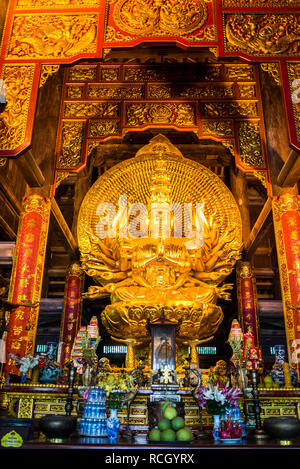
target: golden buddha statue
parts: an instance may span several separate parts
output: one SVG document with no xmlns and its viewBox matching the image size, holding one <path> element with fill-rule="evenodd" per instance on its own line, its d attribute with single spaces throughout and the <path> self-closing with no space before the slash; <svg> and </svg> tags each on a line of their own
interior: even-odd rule
<svg viewBox="0 0 300 469">
<path fill-rule="evenodd" d="M 93 277 L 97 285 L 90 287 L 84 296 L 93 300 L 110 294 L 111 304 L 106 307 L 102 314 L 102 322 L 114 339 L 137 345 L 149 340 L 148 321 L 157 321 L 162 316 L 170 322 L 178 324 L 177 340 L 192 347 L 194 352 L 196 344 L 211 339 L 223 318 L 222 309 L 216 305 L 218 298 L 230 299 L 228 291 L 232 286 L 222 283 L 240 257 L 241 243 L 241 222 L 239 210 L 231 193 L 216 175 L 198 163 L 184 158 L 177 148 L 163 135 L 157 135 L 131 159 L 114 166 L 96 181 L 84 199 L 79 215 L 78 236 L 82 265 L 87 274 Z M 126 195 L 126 207 L 120 197 Z"/>
</svg>

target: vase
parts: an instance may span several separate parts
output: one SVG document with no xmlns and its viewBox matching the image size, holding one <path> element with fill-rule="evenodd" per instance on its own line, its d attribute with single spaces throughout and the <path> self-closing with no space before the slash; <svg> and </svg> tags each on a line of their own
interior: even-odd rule
<svg viewBox="0 0 300 469">
<path fill-rule="evenodd" d="M 92 369 L 91 366 L 87 366 L 85 370 L 82 374 L 82 385 L 85 386 L 90 386 L 91 384 L 92 373 Z"/>
<path fill-rule="evenodd" d="M 214 414 L 213 417 L 214 421 L 213 432 L 213 437 L 216 441 L 217 440 L 220 438 L 221 422 L 221 419 L 219 414 Z"/>
<path fill-rule="evenodd" d="M 40 369 L 38 366 L 35 366 L 32 371 L 31 380 L 31 384 L 37 384 L 39 383 L 39 379 Z"/>
<path fill-rule="evenodd" d="M 273 348 L 275 348 L 275 362 L 270 373 L 270 375 L 274 383 L 276 383 L 281 387 L 285 387 L 285 382 L 283 364 L 287 362 L 286 356 L 285 345 L 277 345 Z M 296 386 L 298 378 L 296 370 L 289 366 L 290 370 L 291 382 L 292 386 Z"/>
<path fill-rule="evenodd" d="M 23 384 L 25 384 L 27 380 L 26 376 L 27 374 L 27 372 L 22 372 L 21 377 L 20 383 Z"/>
<path fill-rule="evenodd" d="M 116 442 L 118 435 L 119 431 L 120 423 L 119 419 L 117 415 L 117 409 L 110 409 L 110 416 L 107 420 L 107 431 L 108 439 L 112 442 Z"/>
</svg>

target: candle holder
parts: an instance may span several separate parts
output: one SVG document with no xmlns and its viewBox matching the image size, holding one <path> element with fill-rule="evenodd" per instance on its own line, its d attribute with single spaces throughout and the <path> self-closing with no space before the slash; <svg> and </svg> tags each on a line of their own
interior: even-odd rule
<svg viewBox="0 0 300 469">
<path fill-rule="evenodd" d="M 65 408 L 66 415 L 70 416 L 74 407 L 73 404 L 74 380 L 75 382 L 75 367 L 71 365 L 69 367 L 69 374 L 68 391 Z"/>
<path fill-rule="evenodd" d="M 259 399 L 258 381 L 257 376 L 257 372 L 256 368 L 251 370 L 252 388 L 252 392 L 254 408 L 255 424 L 255 430 L 252 432 L 251 437 L 258 440 L 263 439 L 269 438 L 269 437 L 264 431 L 262 427 L 261 419 L 260 414 L 261 409 Z"/>
</svg>

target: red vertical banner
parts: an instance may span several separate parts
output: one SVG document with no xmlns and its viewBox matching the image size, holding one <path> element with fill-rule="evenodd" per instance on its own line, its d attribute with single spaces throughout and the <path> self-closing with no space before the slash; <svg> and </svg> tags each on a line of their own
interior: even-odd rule
<svg viewBox="0 0 300 469">
<path fill-rule="evenodd" d="M 66 280 L 64 301 L 63 314 L 61 325 L 60 340 L 60 347 L 58 360 L 61 366 L 63 366 L 70 360 L 72 347 L 78 330 L 80 326 L 82 309 L 82 295 L 84 279 L 84 274 L 79 263 L 74 261 L 68 268 Z"/>
<path fill-rule="evenodd" d="M 9 352 L 21 358 L 34 352 L 36 333 L 39 311 L 39 306 L 42 284 L 49 223 L 51 205 L 50 200 L 36 194 L 32 194 L 24 198 L 23 203 L 23 210 L 20 219 L 14 257 L 9 296 L 9 301 L 15 304 L 20 304 L 21 306 L 14 310 L 10 316 L 9 327 L 6 343 L 6 349 L 7 355 L 5 369 L 7 373 L 20 375 L 19 369 L 15 365 L 13 360 L 8 356 Z M 31 306 L 22 306 L 22 303 L 27 304 Z"/>
<path fill-rule="evenodd" d="M 290 363 L 297 371 L 299 378 L 300 364 L 300 196 L 295 194 L 284 194 L 273 199 L 273 217 L 279 268 L 286 334 L 288 354 Z"/>
<path fill-rule="evenodd" d="M 256 347 L 260 347 L 260 343 L 258 319 L 258 304 L 257 299 L 256 278 L 251 263 L 246 261 L 238 261 L 236 269 L 237 291 L 239 320 L 244 334 L 252 334 L 254 338 L 254 344 Z"/>
</svg>

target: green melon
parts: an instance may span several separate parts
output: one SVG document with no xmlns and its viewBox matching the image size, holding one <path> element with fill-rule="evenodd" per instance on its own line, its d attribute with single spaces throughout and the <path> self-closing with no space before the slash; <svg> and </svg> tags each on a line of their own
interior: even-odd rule
<svg viewBox="0 0 300 469">
<path fill-rule="evenodd" d="M 169 419 L 167 420 L 172 420 L 177 416 L 177 412 L 175 407 L 171 406 L 168 406 L 163 413 L 164 418 Z"/>
<path fill-rule="evenodd" d="M 160 441 L 161 437 L 161 433 L 159 429 L 158 428 L 154 428 L 150 431 L 149 436 L 149 440 L 152 441 Z"/>
<path fill-rule="evenodd" d="M 158 426 L 159 430 L 163 431 L 169 429 L 171 427 L 171 423 L 169 419 L 164 418 L 162 419 L 158 422 Z"/>
<path fill-rule="evenodd" d="M 176 416 L 171 422 L 171 426 L 173 430 L 177 431 L 184 427 L 185 425 L 185 423 L 184 418 L 180 417 L 181 416 Z"/>
<path fill-rule="evenodd" d="M 193 435 L 191 430 L 189 428 L 185 427 L 183 428 L 182 428 L 176 432 L 176 436 L 177 440 L 182 441 L 190 441 L 193 439 Z"/>
<path fill-rule="evenodd" d="M 161 441 L 175 441 L 176 439 L 176 435 L 175 431 L 171 429 L 166 429 L 168 430 L 164 430 L 161 434 Z"/>
</svg>

